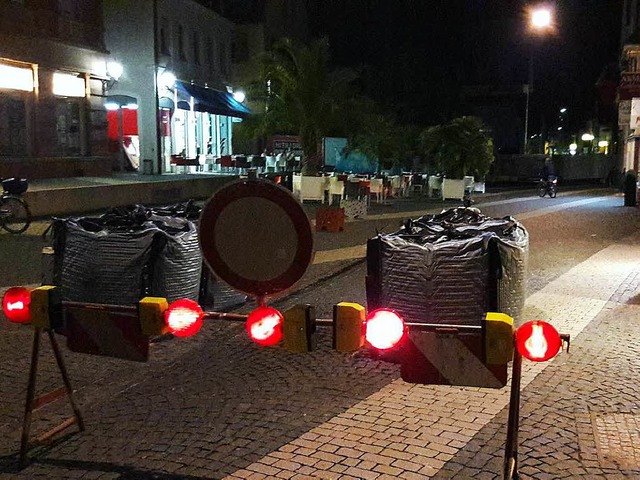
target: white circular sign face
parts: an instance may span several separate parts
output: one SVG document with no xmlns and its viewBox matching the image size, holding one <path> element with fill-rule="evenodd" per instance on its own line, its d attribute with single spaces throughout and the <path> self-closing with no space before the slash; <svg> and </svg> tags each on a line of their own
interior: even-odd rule
<svg viewBox="0 0 640 480">
<path fill-rule="evenodd" d="M 199 238 L 204 259 L 217 276 L 236 289 L 257 296 L 262 296 L 280 292 L 289 288 L 302 277 L 311 261 L 313 237 L 309 221 L 302 207 L 289 191 L 273 183 L 261 180 L 247 180 L 233 183 L 216 192 L 206 204 L 201 214 Z"/>
<path fill-rule="evenodd" d="M 215 247 L 224 263 L 238 275 L 248 280 L 266 281 L 284 274 L 290 267 L 295 258 L 298 236 L 292 219 L 282 207 L 268 199 L 260 197 L 246 197 L 231 202 L 219 215 L 213 234 L 215 241 Z"/>
</svg>

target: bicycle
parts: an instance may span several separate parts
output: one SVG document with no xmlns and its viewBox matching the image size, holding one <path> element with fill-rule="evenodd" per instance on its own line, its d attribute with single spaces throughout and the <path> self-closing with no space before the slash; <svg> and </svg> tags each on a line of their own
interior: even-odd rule
<svg viewBox="0 0 640 480">
<path fill-rule="evenodd" d="M 32 219 L 31 213 L 27 203 L 20 197 L 28 189 L 28 183 L 26 179 L 10 178 L 2 179 L 3 192 L 0 196 L 0 226 L 10 233 L 15 234 L 23 233 L 30 226 Z"/>
<path fill-rule="evenodd" d="M 538 195 L 543 198 L 547 193 L 550 198 L 555 198 L 557 193 L 557 184 L 558 182 L 557 177 L 550 177 L 546 180 L 541 178 L 538 184 Z"/>
</svg>

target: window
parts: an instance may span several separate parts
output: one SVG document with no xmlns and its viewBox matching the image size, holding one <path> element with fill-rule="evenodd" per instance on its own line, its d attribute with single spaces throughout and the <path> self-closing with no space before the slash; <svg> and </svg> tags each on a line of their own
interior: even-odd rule
<svg viewBox="0 0 640 480">
<path fill-rule="evenodd" d="M 62 100 L 57 102 L 55 108 L 56 130 L 56 135 L 57 141 L 55 147 L 55 153 L 65 155 L 76 155 L 80 154 L 81 147 L 80 134 L 80 104 L 75 101 Z"/>
<path fill-rule="evenodd" d="M 164 55 L 170 56 L 170 51 L 168 37 L 168 32 L 167 21 L 164 17 L 161 21 L 159 32 L 160 53 Z"/>
<path fill-rule="evenodd" d="M 27 114 L 25 101 L 22 97 L 16 96 L 8 96 L 0 95 L 0 155 L 25 155 L 27 152 L 27 131 L 26 124 Z"/>
<path fill-rule="evenodd" d="M 178 39 L 178 53 L 180 60 L 186 61 L 186 55 L 184 41 L 184 29 L 182 25 L 178 25 L 177 31 Z"/>
<path fill-rule="evenodd" d="M 192 39 L 193 53 L 194 62 L 196 65 L 200 65 L 200 40 L 199 33 L 195 31 L 194 30 Z"/>
<path fill-rule="evenodd" d="M 211 38 L 212 37 L 207 37 L 206 42 L 206 62 L 209 66 L 210 71 L 213 72 L 214 70 L 214 65 L 213 42 Z"/>
<path fill-rule="evenodd" d="M 30 68 L 17 67 L 0 63 L 0 89 L 8 89 L 25 91 L 30 92 L 34 90 L 34 85 L 33 70 Z"/>
<path fill-rule="evenodd" d="M 58 72 L 53 73 L 53 81 L 52 88 L 53 94 L 57 96 L 78 97 L 86 97 L 86 90 L 85 79 L 77 75 Z"/>
<path fill-rule="evenodd" d="M 227 75 L 227 48 L 225 41 L 221 41 L 220 43 L 219 54 L 219 62 L 218 62 L 220 70 L 223 75 Z"/>
</svg>

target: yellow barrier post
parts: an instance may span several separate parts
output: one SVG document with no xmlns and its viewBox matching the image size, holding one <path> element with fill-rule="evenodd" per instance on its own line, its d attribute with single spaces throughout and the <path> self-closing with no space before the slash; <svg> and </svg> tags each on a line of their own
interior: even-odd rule
<svg viewBox="0 0 640 480">
<path fill-rule="evenodd" d="M 498 365 L 505 364 L 512 361 L 514 353 L 514 337 L 513 318 L 503 313 L 493 312 L 487 312 L 485 319 L 485 364 L 490 365 Z"/>
<path fill-rule="evenodd" d="M 285 349 L 291 352 L 303 353 L 313 351 L 316 346 L 316 325 L 315 308 L 308 304 L 301 304 L 293 307 L 283 313 L 284 320 L 283 329 Z"/>
<path fill-rule="evenodd" d="M 138 304 L 138 313 L 141 329 L 143 335 L 152 336 L 161 335 L 167 333 L 169 331 L 164 319 L 164 313 L 168 308 L 168 303 L 166 298 L 158 297 L 143 297 Z"/>
<path fill-rule="evenodd" d="M 357 303 L 342 302 L 334 306 L 333 311 L 333 347 L 340 352 L 353 352 L 364 346 L 365 308 Z"/>
</svg>

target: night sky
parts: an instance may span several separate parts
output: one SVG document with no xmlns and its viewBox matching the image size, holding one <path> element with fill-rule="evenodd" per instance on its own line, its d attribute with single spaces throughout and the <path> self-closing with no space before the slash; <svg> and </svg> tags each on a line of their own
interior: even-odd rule
<svg viewBox="0 0 640 480">
<path fill-rule="evenodd" d="M 542 118 L 551 123 L 554 115 L 562 107 L 569 108 L 569 121 L 578 126 L 595 114 L 596 89 L 595 83 L 606 64 L 617 64 L 620 45 L 620 31 L 622 0 L 566 0 L 553 2 L 556 12 L 556 32 L 543 38 L 535 38 L 527 32 L 526 3 L 512 0 L 313 0 L 308 2 L 311 30 L 315 36 L 327 36 L 330 40 L 334 63 L 361 67 L 366 93 L 383 103 L 402 120 L 419 124 L 432 124 L 466 112 L 460 103 L 460 88 L 465 85 L 489 84 L 510 87 L 520 92 L 528 77 L 529 56 L 533 51 L 535 95 L 532 99 L 532 126 L 538 129 Z M 524 93 L 520 98 L 524 106 Z"/>
</svg>

